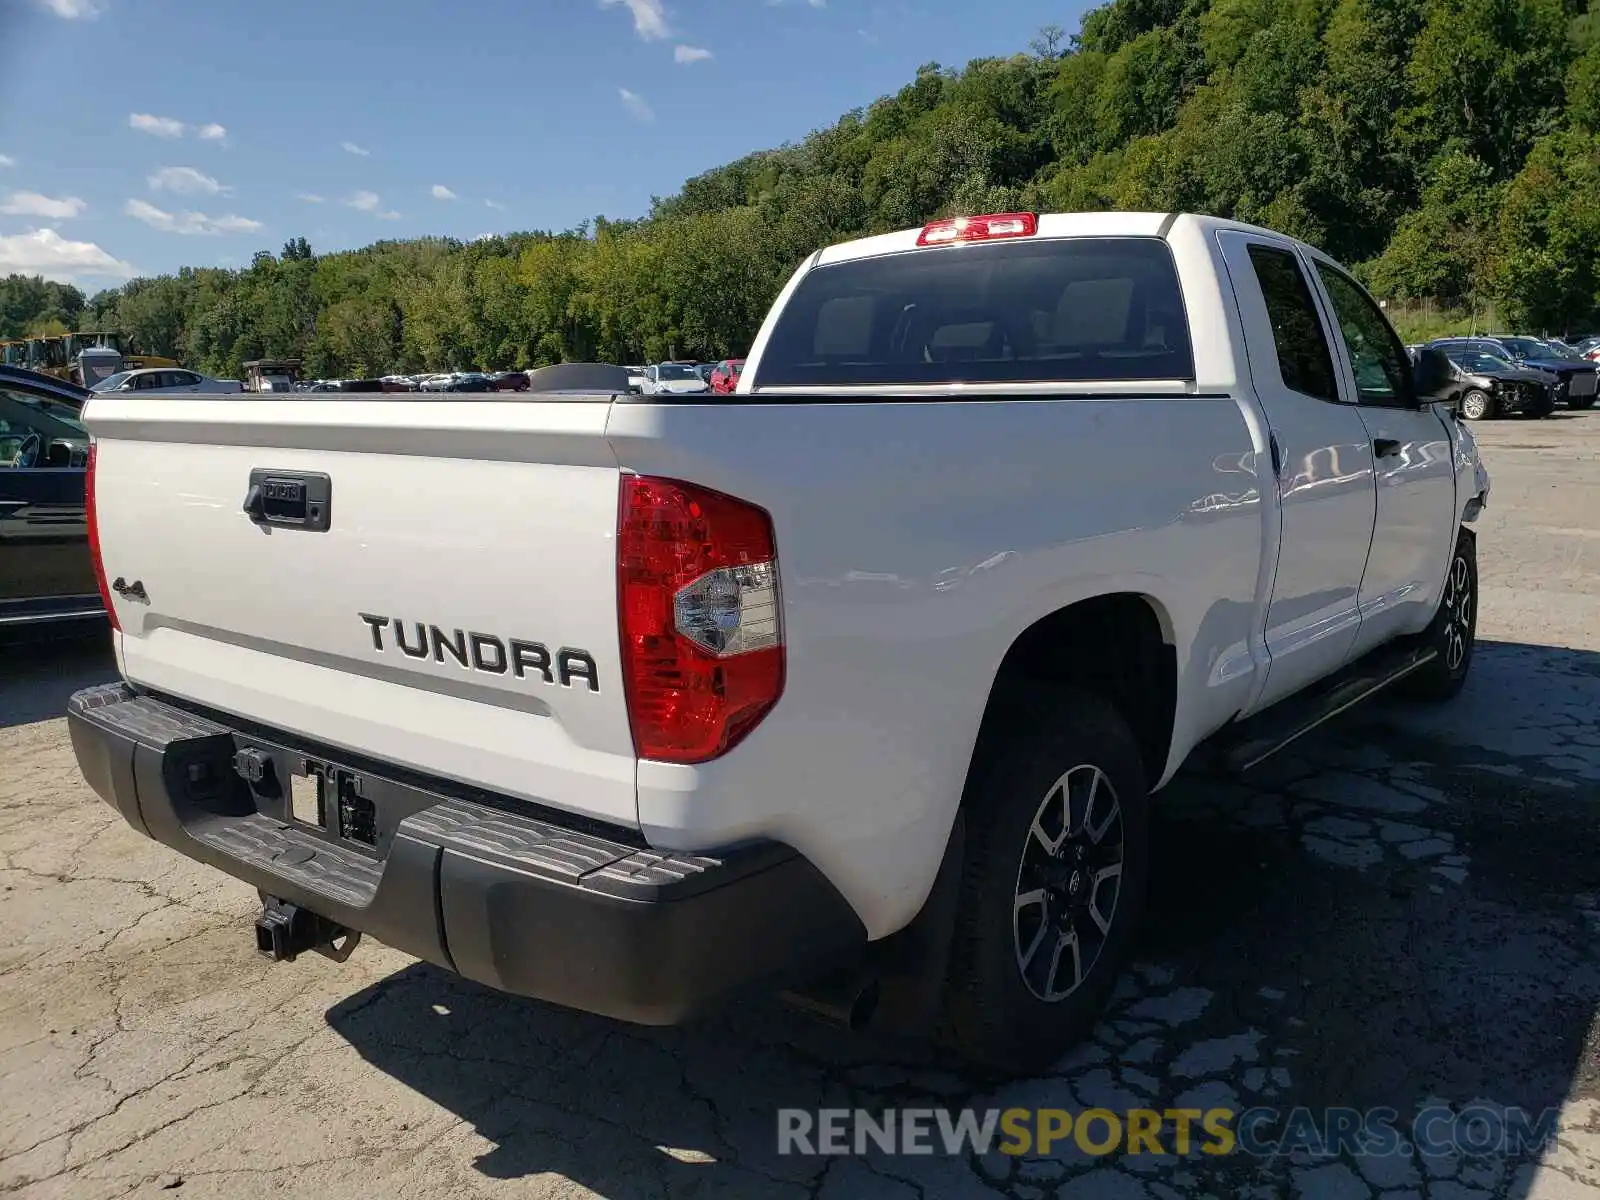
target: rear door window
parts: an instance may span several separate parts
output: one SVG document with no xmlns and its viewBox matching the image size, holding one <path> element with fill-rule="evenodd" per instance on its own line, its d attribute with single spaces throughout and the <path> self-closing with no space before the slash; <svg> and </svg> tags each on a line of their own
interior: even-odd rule
<svg viewBox="0 0 1600 1200">
<path fill-rule="evenodd" d="M 1338 393 L 1330 352 L 1310 289 L 1293 254 L 1283 250 L 1253 243 L 1248 252 L 1260 286 L 1271 325 L 1281 381 L 1285 387 L 1307 396 L 1329 401 L 1338 401 Z"/>
<path fill-rule="evenodd" d="M 1155 238 L 1071 238 L 942 247 L 819 266 L 805 276 L 780 315 L 757 369 L 756 388 L 963 383 L 1081 382 L 1191 379 L 1194 375 L 1191 346 L 1177 274 L 1167 244 Z"/>
</svg>

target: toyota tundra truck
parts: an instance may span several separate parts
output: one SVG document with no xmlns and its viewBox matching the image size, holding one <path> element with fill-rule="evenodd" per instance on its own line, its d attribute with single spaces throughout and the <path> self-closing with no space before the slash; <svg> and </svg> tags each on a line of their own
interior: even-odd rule
<svg viewBox="0 0 1600 1200">
<path fill-rule="evenodd" d="M 1263 229 L 1190 214 L 1001 214 L 953 219 L 818 250 L 793 273 L 760 329 L 733 395 L 634 394 L 619 366 L 547 368 L 570 386 L 448 401 L 390 395 L 97 397 L 89 403 L 88 526 L 122 680 L 72 697 L 70 731 L 86 781 L 136 829 L 259 890 L 258 947 L 274 958 L 347 955 L 362 934 L 496 989 L 648 1025 L 678 1023 L 739 994 L 780 993 L 849 1024 L 923 1032 L 1001 1071 L 1047 1066 L 1095 1019 L 1125 959 L 1150 874 L 1150 800 L 1191 757 L 1205 770 L 1244 771 L 1334 715 L 1388 687 L 1437 702 L 1458 691 L 1472 663 L 1478 592 L 1474 532 L 1490 483 L 1437 353 L 1412 361 L 1375 302 L 1345 270 L 1312 247 Z"/>
</svg>

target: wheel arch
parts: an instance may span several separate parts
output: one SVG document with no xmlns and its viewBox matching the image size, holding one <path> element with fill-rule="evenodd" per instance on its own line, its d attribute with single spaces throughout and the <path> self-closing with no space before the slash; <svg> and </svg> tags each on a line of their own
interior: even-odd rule
<svg viewBox="0 0 1600 1200">
<path fill-rule="evenodd" d="M 1113 705 L 1128 724 L 1138 742 L 1147 778 L 1152 786 L 1164 776 L 1175 727 L 1178 670 L 1174 622 L 1166 606 L 1149 594 L 1131 591 L 1105 594 L 1080 600 L 1041 617 L 1017 635 L 1003 657 L 992 681 L 972 761 L 976 763 L 986 744 L 1000 730 L 1009 705 L 1024 691 L 1066 686 L 1089 690 Z"/>
</svg>

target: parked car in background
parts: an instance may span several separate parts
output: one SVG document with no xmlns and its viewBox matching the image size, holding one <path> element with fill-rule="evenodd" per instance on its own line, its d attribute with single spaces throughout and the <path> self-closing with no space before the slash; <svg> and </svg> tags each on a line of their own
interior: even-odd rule
<svg viewBox="0 0 1600 1200">
<path fill-rule="evenodd" d="M 104 609 L 87 541 L 85 481 L 90 439 L 79 418 L 90 392 L 66 381 L 19 368 L 0 366 L 0 634 L 21 627 L 104 617 Z"/>
<path fill-rule="evenodd" d="M 1504 358 L 1479 350 L 1460 347 L 1447 347 L 1444 351 L 1461 386 L 1459 410 L 1464 419 L 1478 420 L 1515 415 L 1547 417 L 1555 407 L 1558 378 L 1552 373 L 1516 365 Z"/>
<path fill-rule="evenodd" d="M 665 394 L 676 395 L 700 393 L 709 391 L 709 384 L 695 369 L 696 363 L 681 361 L 670 361 L 653 365 L 648 368 L 642 390 L 644 394 Z"/>
<path fill-rule="evenodd" d="M 1567 342 L 1562 339 L 1540 339 L 1556 356 L 1569 361 L 1587 363 L 1591 361 L 1584 352 L 1579 350 L 1577 344 Z"/>
<path fill-rule="evenodd" d="M 1454 348 L 1478 351 L 1510 362 L 1517 366 L 1548 372 L 1557 377 L 1556 400 L 1576 409 L 1589 409 L 1595 404 L 1600 382 L 1600 375 L 1595 364 L 1584 360 L 1564 357 L 1547 344 L 1535 338 L 1518 336 L 1485 336 L 1481 337 L 1455 337 L 1439 339 L 1429 344 L 1449 353 Z"/>
<path fill-rule="evenodd" d="M 476 372 L 463 372 L 455 376 L 442 390 L 451 393 L 487 393 L 495 390 L 488 375 Z"/>
<path fill-rule="evenodd" d="M 449 386 L 453 383 L 456 377 L 454 373 L 440 373 L 426 376 L 420 379 L 418 386 L 418 391 L 429 392 L 443 392 L 449 390 Z"/>
<path fill-rule="evenodd" d="M 629 391 L 640 394 L 644 389 L 648 374 L 648 370 L 645 366 L 629 365 L 624 368 L 627 373 L 627 380 Z"/>
<path fill-rule="evenodd" d="M 503 371 L 490 376 L 489 380 L 492 390 L 521 392 L 529 390 L 529 374 L 525 371 Z"/>
<path fill-rule="evenodd" d="M 148 368 L 118 372 L 108 377 L 89 389 L 94 393 L 109 393 L 136 392 L 150 394 L 188 392 L 214 394 L 226 394 L 243 392 L 243 384 L 236 380 L 219 380 L 182 368 Z"/>
<path fill-rule="evenodd" d="M 711 392 L 718 394 L 730 394 L 735 391 L 746 360 L 742 359 L 727 359 L 720 362 L 712 370 L 709 381 Z"/>
</svg>

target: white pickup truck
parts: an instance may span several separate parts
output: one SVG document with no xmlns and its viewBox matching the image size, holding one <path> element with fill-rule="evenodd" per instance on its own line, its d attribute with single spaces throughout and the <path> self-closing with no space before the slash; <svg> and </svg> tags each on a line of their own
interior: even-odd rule
<svg viewBox="0 0 1600 1200">
<path fill-rule="evenodd" d="M 94 553 L 124 681 L 75 695 L 69 721 L 84 776 L 136 829 L 260 889 L 259 948 L 274 957 L 347 954 L 362 932 L 490 986 L 636 1022 L 675 1023 L 743 989 L 776 989 L 851 1023 L 935 1032 L 972 1059 L 1013 1070 L 1045 1065 L 1086 1028 L 1114 983 L 1146 890 L 1149 798 L 1193 755 L 1240 770 L 1389 683 L 1438 700 L 1458 690 L 1471 664 L 1478 590 L 1472 524 L 1490 487 L 1437 355 L 1413 364 L 1377 306 L 1344 270 L 1313 249 L 1270 231 L 1187 214 L 1101 214 L 971 217 L 834 246 L 807 258 L 771 309 L 733 396 L 632 395 L 621 368 L 546 368 L 574 387 L 489 397 L 95 397 L 87 406 Z"/>
</svg>

